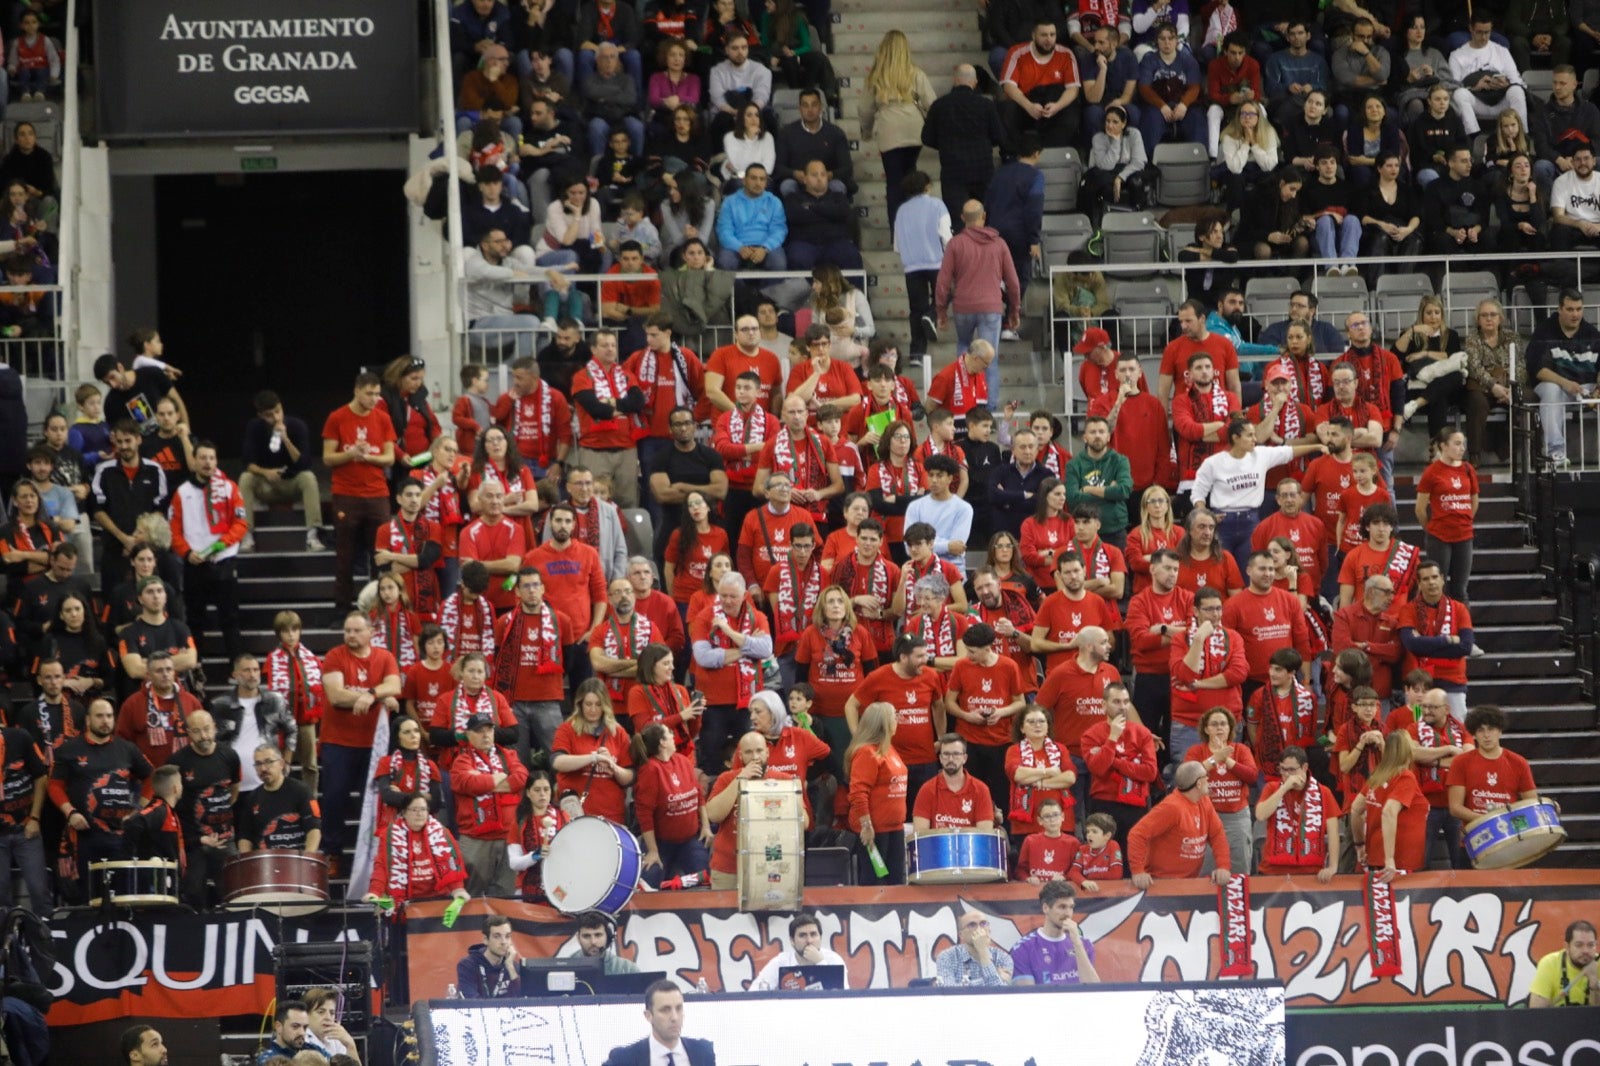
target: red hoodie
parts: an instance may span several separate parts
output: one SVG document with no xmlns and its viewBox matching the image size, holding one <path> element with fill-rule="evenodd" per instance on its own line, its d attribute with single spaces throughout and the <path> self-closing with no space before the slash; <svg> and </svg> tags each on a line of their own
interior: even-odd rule
<svg viewBox="0 0 1600 1066">
<path fill-rule="evenodd" d="M 994 313 L 1005 307 L 1005 321 L 1015 321 L 1020 313 L 1020 287 L 1009 249 L 996 230 L 986 226 L 967 226 L 948 243 L 938 277 L 935 306 L 943 314 L 947 308 L 959 314 Z"/>
</svg>

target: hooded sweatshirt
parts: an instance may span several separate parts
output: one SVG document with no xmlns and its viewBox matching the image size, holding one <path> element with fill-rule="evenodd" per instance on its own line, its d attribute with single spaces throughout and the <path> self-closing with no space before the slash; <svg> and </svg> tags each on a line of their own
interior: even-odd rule
<svg viewBox="0 0 1600 1066">
<path fill-rule="evenodd" d="M 952 304 L 956 314 L 977 314 L 1006 312 L 1008 320 L 1015 320 L 1020 312 L 1020 290 L 1015 266 L 1008 248 L 996 230 L 987 226 L 967 226 L 949 242 L 946 248 L 937 283 L 935 307 L 942 309 Z"/>
<path fill-rule="evenodd" d="M 508 973 L 503 962 L 497 966 L 486 959 L 486 945 L 479 943 L 471 946 L 466 956 L 457 963 L 457 988 L 462 998 L 469 999 L 501 998 L 517 994 L 519 982 Z"/>
</svg>

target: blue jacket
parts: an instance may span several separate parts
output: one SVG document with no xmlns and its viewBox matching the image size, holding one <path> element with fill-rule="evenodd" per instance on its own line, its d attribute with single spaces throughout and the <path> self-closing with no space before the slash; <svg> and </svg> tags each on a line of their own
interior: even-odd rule
<svg viewBox="0 0 1600 1066">
<path fill-rule="evenodd" d="M 786 240 L 788 231 L 785 210 L 781 201 L 769 191 L 752 200 L 742 189 L 724 199 L 717 221 L 717 238 L 721 248 L 734 250 L 746 246 L 759 246 L 771 249 L 779 248 Z"/>
<path fill-rule="evenodd" d="M 1015 255 L 1040 242 L 1045 188 L 1044 174 L 1037 166 L 1019 161 L 1014 161 L 1001 166 L 991 179 L 984 198 L 988 225 L 999 233 Z"/>
<path fill-rule="evenodd" d="M 1295 83 L 1308 84 L 1325 91 L 1329 88 L 1331 80 L 1330 72 L 1326 60 L 1316 52 L 1308 50 L 1305 56 L 1297 57 L 1290 54 L 1287 49 L 1281 49 L 1270 56 L 1263 70 L 1264 91 L 1270 101 L 1277 101 L 1288 96 L 1288 86 Z"/>
<path fill-rule="evenodd" d="M 505 3 L 495 3 L 486 19 L 480 16 L 470 2 L 452 7 L 450 21 L 451 45 L 453 51 L 462 55 L 471 54 L 476 61 L 475 46 L 479 40 L 492 39 L 512 51 L 516 50 L 512 33 L 512 17 Z"/>
</svg>

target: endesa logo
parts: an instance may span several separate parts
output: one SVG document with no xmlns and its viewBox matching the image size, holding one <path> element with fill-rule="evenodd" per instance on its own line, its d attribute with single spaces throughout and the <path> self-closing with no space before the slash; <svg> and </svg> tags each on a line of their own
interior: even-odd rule
<svg viewBox="0 0 1600 1066">
<path fill-rule="evenodd" d="M 1493 1039 L 1475 1040 L 1463 1047 L 1458 1045 L 1457 1026 L 1447 1025 L 1441 1042 L 1393 1045 L 1386 1043 L 1356 1044 L 1345 1049 L 1322 1044 L 1305 1047 L 1293 1060 L 1293 1066 L 1600 1066 L 1600 1041 L 1590 1038 L 1551 1042 L 1541 1039 L 1529 1039 L 1519 1044 Z M 1526 1019 L 1528 1015 L 1518 1012 L 1518 1017 Z"/>
<path fill-rule="evenodd" d="M 287 104 L 310 103 L 310 97 L 303 85 L 268 86 L 237 86 L 233 94 L 236 103 L 241 105 L 264 104 Z"/>
</svg>

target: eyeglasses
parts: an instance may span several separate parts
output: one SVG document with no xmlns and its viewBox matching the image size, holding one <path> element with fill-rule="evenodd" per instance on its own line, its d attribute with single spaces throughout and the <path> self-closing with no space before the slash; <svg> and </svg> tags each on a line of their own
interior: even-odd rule
<svg viewBox="0 0 1600 1066">
<path fill-rule="evenodd" d="M 1297 772 L 1300 768 L 1300 764 L 1297 763 L 1293 764 L 1279 764 L 1277 768 L 1281 776 Z"/>
<path fill-rule="evenodd" d="M 975 921 L 962 922 L 962 930 L 981 928 L 989 928 L 991 923 L 987 920 L 979 920 Z"/>
<path fill-rule="evenodd" d="M 269 759 L 265 760 L 257 760 L 253 761 L 253 766 L 258 769 L 280 764 L 283 761 L 280 759 Z"/>
</svg>

